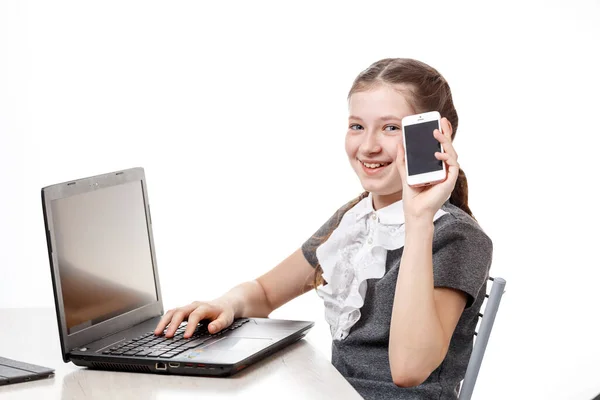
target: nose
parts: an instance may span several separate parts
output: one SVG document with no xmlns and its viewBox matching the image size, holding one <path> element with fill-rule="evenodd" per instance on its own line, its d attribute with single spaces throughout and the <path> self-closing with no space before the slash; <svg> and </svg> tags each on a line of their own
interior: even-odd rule
<svg viewBox="0 0 600 400">
<path fill-rule="evenodd" d="M 360 151 L 365 154 L 375 154 L 381 152 L 382 148 L 379 142 L 379 137 L 378 132 L 368 131 L 364 137 L 364 139 L 360 147 Z"/>
</svg>

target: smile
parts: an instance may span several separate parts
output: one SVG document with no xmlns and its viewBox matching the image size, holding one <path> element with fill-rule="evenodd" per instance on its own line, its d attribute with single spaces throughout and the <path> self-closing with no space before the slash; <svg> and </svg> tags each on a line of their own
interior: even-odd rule
<svg viewBox="0 0 600 400">
<path fill-rule="evenodd" d="M 362 164 L 366 167 L 368 168 L 375 169 L 380 167 L 384 167 L 390 164 L 391 162 L 372 163 L 365 162 L 359 159 L 356 159 Z"/>
<path fill-rule="evenodd" d="M 364 171 L 369 174 L 373 174 L 378 172 L 382 170 L 386 167 L 391 164 L 391 162 L 375 163 L 370 163 L 361 161 L 363 160 L 358 160 L 361 164 L 363 168 Z"/>
</svg>

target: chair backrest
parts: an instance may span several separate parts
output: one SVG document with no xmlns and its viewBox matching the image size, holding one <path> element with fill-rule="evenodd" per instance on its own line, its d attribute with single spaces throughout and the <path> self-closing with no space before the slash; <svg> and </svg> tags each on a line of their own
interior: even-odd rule
<svg viewBox="0 0 600 400">
<path fill-rule="evenodd" d="M 485 309 L 483 314 L 480 313 L 481 321 L 478 332 L 475 333 L 476 338 L 472 353 L 470 358 L 465 376 L 460 389 L 459 400 L 470 400 L 473 392 L 482 361 L 496 316 L 504 290 L 506 282 L 503 278 L 498 277 L 494 278 L 490 277 L 492 285 L 489 295 L 485 295 L 488 298 Z"/>
</svg>

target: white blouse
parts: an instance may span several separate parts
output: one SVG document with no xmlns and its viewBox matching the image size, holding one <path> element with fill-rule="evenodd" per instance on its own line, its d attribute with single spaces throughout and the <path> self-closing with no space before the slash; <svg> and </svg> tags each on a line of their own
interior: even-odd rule
<svg viewBox="0 0 600 400">
<path fill-rule="evenodd" d="M 346 338 L 352 326 L 359 320 L 367 289 L 367 279 L 380 278 L 385 274 L 387 251 L 398 249 L 404 246 L 405 232 L 403 205 L 402 199 L 377 211 L 373 209 L 372 193 L 370 194 L 345 213 L 338 226 L 332 233 L 328 240 L 317 248 L 316 255 L 323 271 L 323 277 L 328 283 L 318 288 L 317 292 L 324 301 L 325 307 L 325 317 L 330 327 L 333 340 L 342 340 Z M 434 221 L 447 213 L 440 209 L 434 216 Z"/>
</svg>

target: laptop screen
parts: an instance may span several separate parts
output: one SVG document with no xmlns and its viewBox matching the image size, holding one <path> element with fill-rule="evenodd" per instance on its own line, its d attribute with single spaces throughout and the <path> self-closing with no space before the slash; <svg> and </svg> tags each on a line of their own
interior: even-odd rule
<svg viewBox="0 0 600 400">
<path fill-rule="evenodd" d="M 56 253 L 68 334 L 72 334 L 114 317 L 158 301 L 142 186 L 142 181 L 134 181 L 55 200 L 51 203 L 55 238 Z"/>
</svg>

